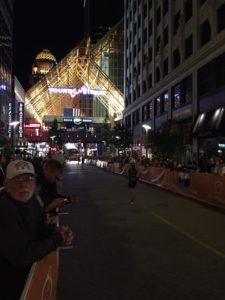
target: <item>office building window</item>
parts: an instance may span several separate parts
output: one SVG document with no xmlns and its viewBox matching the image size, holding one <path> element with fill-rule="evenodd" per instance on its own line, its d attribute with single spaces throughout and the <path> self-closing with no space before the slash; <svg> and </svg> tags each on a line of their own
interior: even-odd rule
<svg viewBox="0 0 225 300">
<path fill-rule="evenodd" d="M 156 76 L 155 81 L 156 83 L 160 81 L 160 71 L 159 67 L 157 67 L 155 73 Z"/>
<path fill-rule="evenodd" d="M 163 15 L 167 15 L 166 14 L 168 11 L 168 0 L 163 0 Z"/>
<path fill-rule="evenodd" d="M 210 24 L 208 20 L 206 20 L 203 24 L 202 22 L 201 29 L 201 43 L 202 47 L 204 45 L 210 40 L 211 36 L 211 29 Z"/>
<path fill-rule="evenodd" d="M 162 112 L 168 112 L 169 110 L 169 96 L 168 92 L 164 92 L 162 95 Z"/>
<path fill-rule="evenodd" d="M 144 105 L 142 108 L 142 122 L 146 121 L 147 119 L 147 105 Z"/>
<path fill-rule="evenodd" d="M 135 0 L 133 3 L 133 8 L 134 14 L 136 12 L 137 8 L 137 2 Z"/>
<path fill-rule="evenodd" d="M 164 27 L 163 36 L 163 41 L 165 47 L 168 43 L 168 25 L 165 29 Z"/>
<path fill-rule="evenodd" d="M 223 5 L 219 7 L 217 11 L 218 27 L 218 32 L 219 32 L 225 29 L 225 2 Z"/>
<path fill-rule="evenodd" d="M 181 100 L 182 94 L 181 94 L 182 92 L 181 83 L 178 84 L 172 88 L 172 108 L 177 108 L 181 106 Z"/>
<path fill-rule="evenodd" d="M 153 61 L 152 60 L 152 47 L 150 47 L 148 52 L 149 62 Z"/>
<path fill-rule="evenodd" d="M 185 41 L 185 58 L 187 58 L 192 55 L 193 51 L 193 37 L 191 34 Z"/>
<path fill-rule="evenodd" d="M 147 16 L 147 4 L 146 2 L 143 6 L 143 15 L 145 19 Z"/>
<path fill-rule="evenodd" d="M 152 74 L 150 74 L 148 78 L 148 88 L 150 89 L 152 86 Z"/>
<path fill-rule="evenodd" d="M 164 71 L 163 69 L 164 73 L 163 75 L 166 76 L 168 73 L 168 59 L 167 57 L 164 61 Z"/>
<path fill-rule="evenodd" d="M 161 37 L 159 36 L 156 40 L 156 53 L 159 51 L 160 47 L 160 43 Z"/>
<path fill-rule="evenodd" d="M 148 32 L 149 38 L 152 34 L 152 20 L 150 20 L 148 24 Z"/>
<path fill-rule="evenodd" d="M 138 39 L 138 52 L 140 52 L 141 46 L 141 41 L 139 37 Z"/>
<path fill-rule="evenodd" d="M 183 83 L 184 89 L 184 102 L 187 103 L 191 103 L 192 101 L 192 76 L 187 77 L 184 81 L 184 85 Z"/>
<path fill-rule="evenodd" d="M 144 45 L 147 41 L 147 28 L 145 28 L 144 31 L 143 36 L 144 34 L 143 39 L 143 43 Z"/>
<path fill-rule="evenodd" d="M 193 13 L 193 11 L 192 0 L 187 0 L 185 3 L 185 22 L 186 22 L 192 17 Z"/>
<path fill-rule="evenodd" d="M 199 0 L 199 2 L 200 6 L 201 6 L 208 0 Z"/>
<path fill-rule="evenodd" d="M 141 17 L 139 13 L 138 18 L 138 28 L 140 28 L 141 24 Z"/>
<path fill-rule="evenodd" d="M 147 89 L 146 81 L 144 79 L 143 83 L 143 87 L 142 85 L 143 90 L 143 94 L 146 93 Z"/>
<path fill-rule="evenodd" d="M 173 64 L 174 68 L 178 67 L 180 65 L 181 59 L 179 49 L 178 48 L 174 50 L 173 55 Z"/>
<path fill-rule="evenodd" d="M 155 98 L 155 115 L 158 116 L 161 114 L 161 110 L 162 102 L 161 96 L 159 96 Z"/>
<path fill-rule="evenodd" d="M 157 9 L 156 14 L 156 25 L 159 25 L 161 21 L 161 8 L 160 5 Z"/>
<path fill-rule="evenodd" d="M 174 20 L 174 36 L 176 34 L 179 27 L 180 15 L 180 11 L 175 15 Z"/>
<path fill-rule="evenodd" d="M 141 93 L 140 85 L 138 85 L 137 94 L 138 99 L 139 98 L 141 94 L 140 91 Z"/>
</svg>

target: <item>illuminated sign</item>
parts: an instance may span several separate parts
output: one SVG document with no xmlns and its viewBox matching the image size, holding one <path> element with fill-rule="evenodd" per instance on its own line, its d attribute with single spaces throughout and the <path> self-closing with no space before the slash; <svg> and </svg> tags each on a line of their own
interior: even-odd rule
<svg viewBox="0 0 225 300">
<path fill-rule="evenodd" d="M 8 104 L 8 124 L 10 124 L 12 121 L 12 104 L 10 101 Z M 12 126 L 9 125 L 8 127 L 8 137 L 11 138 L 12 136 Z"/>
<path fill-rule="evenodd" d="M 74 124 L 79 125 L 82 123 L 82 119 L 80 118 L 74 118 L 73 120 Z"/>
<path fill-rule="evenodd" d="M 223 149 L 225 148 L 225 144 L 218 144 L 219 149 L 220 148 L 224 148 Z"/>
<path fill-rule="evenodd" d="M 77 118 L 64 117 L 63 120 L 63 122 L 68 123 L 74 123 L 75 125 L 79 125 L 83 122 L 84 123 L 91 123 L 92 121 L 91 119 L 87 119 Z"/>
<path fill-rule="evenodd" d="M 41 124 L 39 123 L 32 123 L 28 124 L 25 124 L 24 127 L 27 128 L 40 128 L 41 126 Z"/>
<path fill-rule="evenodd" d="M 73 118 L 63 118 L 63 122 L 71 122 L 72 123 L 73 122 Z"/>
<path fill-rule="evenodd" d="M 6 85 L 2 84 L 0 86 L 0 90 L 2 90 L 6 91 Z"/>
<path fill-rule="evenodd" d="M 78 89 L 76 88 L 65 88 L 49 87 L 48 89 L 50 93 L 61 94 L 69 94 L 73 99 L 76 95 L 80 94 L 89 95 L 93 95 L 100 96 L 105 94 L 107 92 L 104 90 L 97 90 L 89 89 L 91 88 L 87 85 Z"/>
<path fill-rule="evenodd" d="M 29 101 L 30 100 L 25 99 L 25 104 L 26 110 L 30 112 L 34 117 L 35 119 L 41 122 L 41 118 L 40 117 L 33 106 Z"/>
<path fill-rule="evenodd" d="M 19 121 L 18 134 L 19 138 L 23 138 L 24 136 L 24 126 L 23 128 L 24 120 L 24 103 L 20 102 L 18 104 L 18 111 Z"/>
</svg>

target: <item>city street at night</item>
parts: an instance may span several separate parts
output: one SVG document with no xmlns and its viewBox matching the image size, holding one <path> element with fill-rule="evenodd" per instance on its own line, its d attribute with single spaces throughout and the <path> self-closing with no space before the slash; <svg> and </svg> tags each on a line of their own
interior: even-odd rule
<svg viewBox="0 0 225 300">
<path fill-rule="evenodd" d="M 138 183 L 135 191 L 136 195 L 134 205 L 130 205 L 126 177 L 110 173 L 94 166 L 78 164 L 70 164 L 66 166 L 64 178 L 64 189 L 66 193 L 76 193 L 79 198 L 79 203 L 75 205 L 71 204 L 64 207 L 60 216 L 60 223 L 68 225 L 72 228 L 75 234 L 75 242 L 72 249 L 60 250 L 58 290 L 57 295 L 58 300 L 151 300 L 203 300 L 220 300 L 224 299 L 225 288 L 224 284 L 225 266 L 225 239 L 223 233 L 225 226 L 224 212 L 214 208 L 143 183 Z"/>
</svg>

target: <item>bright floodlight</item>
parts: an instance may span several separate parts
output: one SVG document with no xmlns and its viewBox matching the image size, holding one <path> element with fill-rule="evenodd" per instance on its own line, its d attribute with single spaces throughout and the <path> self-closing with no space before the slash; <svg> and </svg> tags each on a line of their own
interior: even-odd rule
<svg viewBox="0 0 225 300">
<path fill-rule="evenodd" d="M 144 130 L 150 130 L 151 128 L 151 126 L 146 124 L 143 124 L 142 127 L 146 129 Z"/>
</svg>

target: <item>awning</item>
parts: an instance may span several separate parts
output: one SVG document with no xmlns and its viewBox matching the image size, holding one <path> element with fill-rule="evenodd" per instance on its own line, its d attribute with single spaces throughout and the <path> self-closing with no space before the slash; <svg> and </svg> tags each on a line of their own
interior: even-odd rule
<svg viewBox="0 0 225 300">
<path fill-rule="evenodd" d="M 193 123 L 191 135 L 194 137 L 208 137 L 225 136 L 225 107 L 221 107 L 214 110 L 208 112 L 202 113 L 199 114 Z"/>
</svg>

